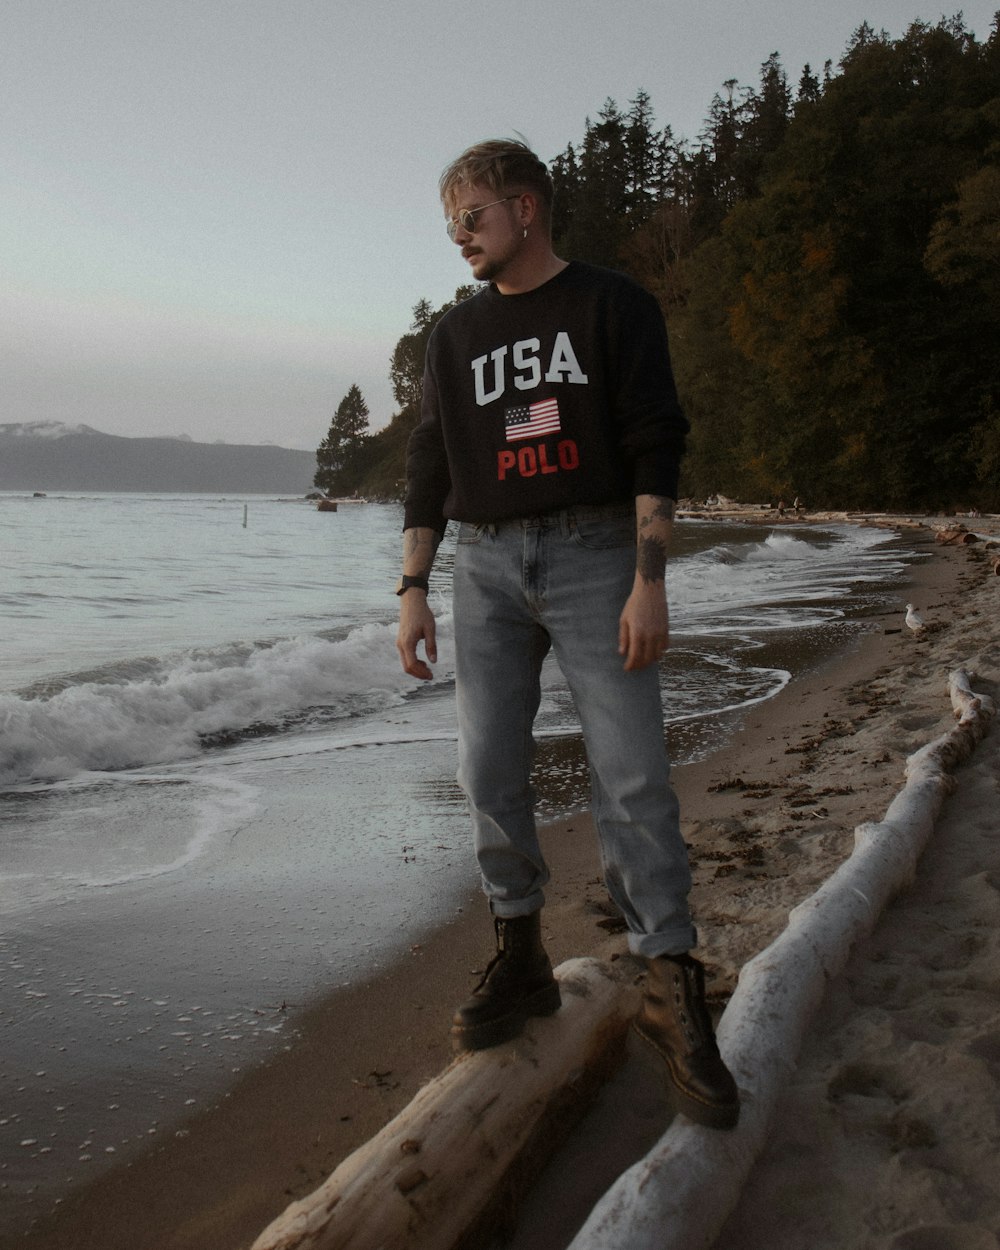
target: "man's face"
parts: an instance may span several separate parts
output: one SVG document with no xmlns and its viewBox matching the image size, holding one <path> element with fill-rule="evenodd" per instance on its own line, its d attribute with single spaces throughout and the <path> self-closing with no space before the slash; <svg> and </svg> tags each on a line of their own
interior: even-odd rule
<svg viewBox="0 0 1000 1250">
<path fill-rule="evenodd" d="M 494 281 L 502 277 L 503 273 L 519 252 L 523 241 L 523 230 L 518 221 L 518 197 L 504 198 L 484 186 L 460 187 L 446 213 L 447 218 L 458 218 L 463 211 L 481 209 L 475 216 L 473 231 L 468 231 L 460 224 L 456 225 L 453 241 L 461 248 L 463 257 L 468 261 L 473 277 L 481 281 Z"/>
</svg>

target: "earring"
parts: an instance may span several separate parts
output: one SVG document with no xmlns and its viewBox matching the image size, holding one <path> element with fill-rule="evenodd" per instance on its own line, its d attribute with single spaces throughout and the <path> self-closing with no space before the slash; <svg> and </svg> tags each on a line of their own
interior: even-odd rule
<svg viewBox="0 0 1000 1250">
<path fill-rule="evenodd" d="M 526 225 L 523 229 L 523 236 L 522 234 L 523 239 L 527 239 L 527 228 Z"/>
</svg>

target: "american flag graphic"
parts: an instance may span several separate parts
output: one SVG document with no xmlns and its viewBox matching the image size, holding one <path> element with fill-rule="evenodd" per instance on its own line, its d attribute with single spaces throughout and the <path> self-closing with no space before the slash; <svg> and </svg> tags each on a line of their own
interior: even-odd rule
<svg viewBox="0 0 1000 1250">
<path fill-rule="evenodd" d="M 557 400 L 552 398 L 531 404 L 507 409 L 505 413 L 505 422 L 506 438 L 510 441 L 557 432 L 561 429 Z"/>
</svg>

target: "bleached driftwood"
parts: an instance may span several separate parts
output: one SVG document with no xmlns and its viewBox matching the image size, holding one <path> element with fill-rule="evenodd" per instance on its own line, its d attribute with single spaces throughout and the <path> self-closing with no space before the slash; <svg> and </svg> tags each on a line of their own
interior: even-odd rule
<svg viewBox="0 0 1000 1250">
<path fill-rule="evenodd" d="M 855 832 L 856 846 L 851 856 L 815 894 L 791 912 L 785 933 L 745 967 L 718 1029 L 720 1048 L 740 1084 L 743 1105 L 738 1128 L 728 1133 L 702 1128 L 678 1118 L 651 1152 L 619 1178 L 596 1206 L 569 1250 L 699 1250 L 711 1246 L 733 1208 L 766 1136 L 768 1122 L 783 1086 L 793 1071 L 807 1022 L 823 998 L 827 982 L 843 968 L 854 942 L 870 930 L 890 898 L 911 880 L 944 798 L 954 784 L 947 771 L 971 754 L 995 713 L 991 700 L 973 693 L 968 673 L 960 669 L 949 677 L 950 694 L 958 725 L 907 759 L 904 788 L 895 797 L 881 823 L 860 825 Z"/>
<path fill-rule="evenodd" d="M 462 1056 L 418 1093 L 409 1105 L 374 1138 L 343 1162 L 318 1190 L 289 1208 L 255 1240 L 252 1250 L 450 1250 L 488 1244 L 485 1228 L 496 1230 L 522 1190 L 622 1056 L 628 1024 L 638 1005 L 638 991 L 613 977 L 609 968 L 594 959 L 575 959 L 556 968 L 564 1005 L 554 1016 L 530 1022 L 522 1038 L 495 1049 Z"/>
<path fill-rule="evenodd" d="M 938 531 L 935 535 L 935 540 L 941 545 L 970 545 L 981 541 L 977 535 L 969 531 L 963 526 L 959 525 L 955 527 Z"/>
</svg>

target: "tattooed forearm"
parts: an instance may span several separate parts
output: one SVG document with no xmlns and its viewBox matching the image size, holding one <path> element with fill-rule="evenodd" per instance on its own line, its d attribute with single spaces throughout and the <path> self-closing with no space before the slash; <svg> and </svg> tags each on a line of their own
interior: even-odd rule
<svg viewBox="0 0 1000 1250">
<path fill-rule="evenodd" d="M 636 570 L 638 578 L 647 585 L 664 581 L 667 553 L 676 506 L 675 501 L 667 497 L 643 495 L 636 498 L 637 538 L 637 555 Z"/>
<path fill-rule="evenodd" d="M 644 529 L 658 521 L 672 522 L 676 514 L 676 501 L 666 497 L 649 496 L 648 498 L 652 506 L 647 510 L 643 510 L 639 517 L 639 529 Z"/>
<path fill-rule="evenodd" d="M 410 576 L 429 576 L 441 537 L 433 528 L 415 527 L 404 531 L 403 539 L 403 571 Z"/>
<path fill-rule="evenodd" d="M 648 584 L 664 580 L 667 555 L 667 547 L 665 542 L 655 536 L 649 535 L 639 537 L 637 548 L 637 571 L 642 581 Z"/>
</svg>

